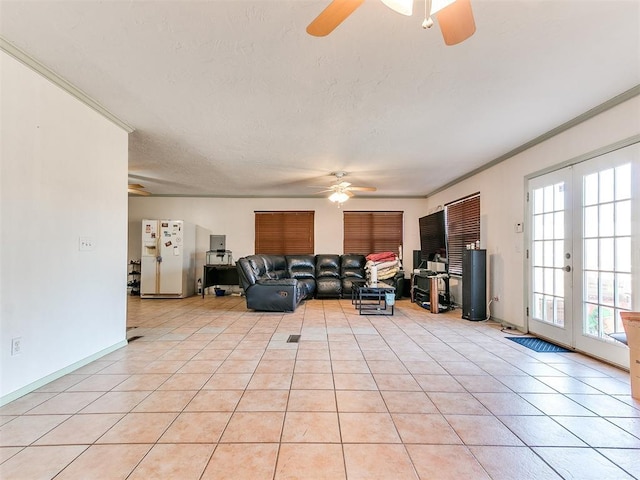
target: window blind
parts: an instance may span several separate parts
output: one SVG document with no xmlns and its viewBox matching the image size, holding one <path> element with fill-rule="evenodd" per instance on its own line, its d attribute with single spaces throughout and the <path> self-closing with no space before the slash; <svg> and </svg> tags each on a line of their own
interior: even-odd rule
<svg viewBox="0 0 640 480">
<path fill-rule="evenodd" d="M 314 254 L 314 211 L 255 211 L 255 254 L 279 254 L 283 255 L 306 254 Z"/>
<path fill-rule="evenodd" d="M 343 252 L 367 255 L 371 253 L 387 251 L 398 253 L 398 247 L 403 245 L 403 211 L 384 212 L 380 211 L 345 211 L 343 218 L 344 235 L 343 240 Z"/>
<path fill-rule="evenodd" d="M 448 250 L 449 274 L 462 275 L 462 256 L 467 244 L 474 243 L 480 239 L 480 194 L 477 193 L 446 205 L 446 221 Z"/>
</svg>

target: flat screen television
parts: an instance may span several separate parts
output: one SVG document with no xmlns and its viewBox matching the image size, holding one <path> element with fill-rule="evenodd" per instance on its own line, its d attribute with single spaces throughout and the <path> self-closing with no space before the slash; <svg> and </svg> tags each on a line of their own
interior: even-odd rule
<svg viewBox="0 0 640 480">
<path fill-rule="evenodd" d="M 446 228 L 445 221 L 445 211 L 442 210 L 420 218 L 419 222 L 421 253 L 421 262 L 424 262 L 425 266 L 427 261 L 434 261 L 437 255 L 444 260 L 447 256 Z"/>
</svg>

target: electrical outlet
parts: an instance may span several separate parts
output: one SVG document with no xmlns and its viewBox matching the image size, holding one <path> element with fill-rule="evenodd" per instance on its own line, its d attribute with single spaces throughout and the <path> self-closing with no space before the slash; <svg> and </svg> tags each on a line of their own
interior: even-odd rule
<svg viewBox="0 0 640 480">
<path fill-rule="evenodd" d="M 498 297 L 497 295 L 493 297 L 493 301 L 495 302 L 499 302 L 500 300 L 499 295 Z"/>
<path fill-rule="evenodd" d="M 79 237 L 79 250 L 82 251 L 92 251 L 94 248 L 94 243 L 92 237 L 82 236 L 83 237 Z"/>
<path fill-rule="evenodd" d="M 17 355 L 21 353 L 21 337 L 16 337 L 11 340 L 11 355 L 13 356 Z"/>
</svg>

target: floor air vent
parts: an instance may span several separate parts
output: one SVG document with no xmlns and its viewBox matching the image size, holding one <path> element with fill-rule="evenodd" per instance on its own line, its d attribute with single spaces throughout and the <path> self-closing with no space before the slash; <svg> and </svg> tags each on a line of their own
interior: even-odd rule
<svg viewBox="0 0 640 480">
<path fill-rule="evenodd" d="M 290 335 L 287 340 L 287 343 L 299 343 L 299 342 L 301 335 Z"/>
</svg>

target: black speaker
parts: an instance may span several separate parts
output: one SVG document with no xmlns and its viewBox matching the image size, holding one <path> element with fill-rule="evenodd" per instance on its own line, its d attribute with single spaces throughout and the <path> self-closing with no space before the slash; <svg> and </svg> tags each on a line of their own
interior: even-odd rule
<svg viewBox="0 0 640 480">
<path fill-rule="evenodd" d="M 421 250 L 413 250 L 413 268 L 414 270 L 420 268 L 422 268 L 421 263 Z M 426 264 L 425 263 L 424 268 L 426 268 Z"/>
<path fill-rule="evenodd" d="M 462 318 L 473 321 L 478 321 L 485 320 L 487 316 L 486 311 L 486 250 L 481 250 L 463 250 L 462 269 Z"/>
</svg>

